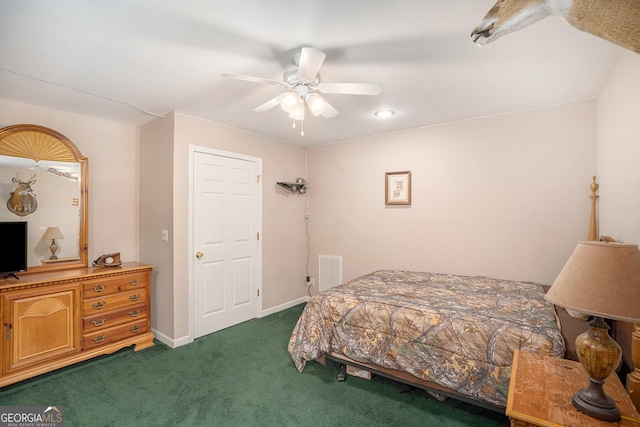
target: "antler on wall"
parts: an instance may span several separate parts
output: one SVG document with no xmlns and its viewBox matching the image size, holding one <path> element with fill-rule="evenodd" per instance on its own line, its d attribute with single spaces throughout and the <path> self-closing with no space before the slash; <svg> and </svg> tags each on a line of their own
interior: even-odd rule
<svg viewBox="0 0 640 427">
<path fill-rule="evenodd" d="M 640 0 L 498 0 L 479 25 L 473 30 L 471 37 L 474 42 L 483 45 L 491 42 L 502 36 L 526 27 L 549 16 L 559 16 L 563 18 L 571 25 L 576 28 L 612 42 L 640 54 Z"/>
</svg>

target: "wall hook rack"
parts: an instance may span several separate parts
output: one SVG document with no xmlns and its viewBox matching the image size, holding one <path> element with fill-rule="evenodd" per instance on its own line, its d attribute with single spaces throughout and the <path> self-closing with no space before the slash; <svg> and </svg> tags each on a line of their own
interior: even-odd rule
<svg viewBox="0 0 640 427">
<path fill-rule="evenodd" d="M 301 178 L 297 178 L 295 182 L 278 182 L 276 183 L 289 191 L 289 192 L 302 194 L 306 193 L 308 184 L 305 179 Z"/>
</svg>

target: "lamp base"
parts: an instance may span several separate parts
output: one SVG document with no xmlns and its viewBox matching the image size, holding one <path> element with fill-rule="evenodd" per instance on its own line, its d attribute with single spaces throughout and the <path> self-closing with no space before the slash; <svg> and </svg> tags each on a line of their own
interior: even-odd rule
<svg viewBox="0 0 640 427">
<path fill-rule="evenodd" d="M 594 418 L 605 421 L 612 422 L 621 420 L 621 413 L 614 400 L 607 396 L 602 389 L 602 383 L 598 384 L 591 380 L 589 387 L 585 389 L 581 389 L 573 395 L 572 402 L 574 406 L 580 411 Z"/>
<path fill-rule="evenodd" d="M 51 252 L 51 257 L 50 255 L 49 260 L 57 260 L 58 258 L 55 253 L 56 252 L 58 248 L 56 244 L 55 239 L 52 239 L 52 242 L 49 248 Z"/>
<path fill-rule="evenodd" d="M 606 378 L 615 370 L 621 359 L 621 348 L 608 334 L 608 326 L 601 317 L 596 317 L 588 323 L 589 329 L 576 338 L 576 347 L 579 359 L 589 377 L 589 386 L 576 392 L 573 396 L 572 403 L 580 411 L 594 418 L 606 421 L 620 421 L 621 413 L 614 400 L 605 394 L 603 387 Z"/>
</svg>

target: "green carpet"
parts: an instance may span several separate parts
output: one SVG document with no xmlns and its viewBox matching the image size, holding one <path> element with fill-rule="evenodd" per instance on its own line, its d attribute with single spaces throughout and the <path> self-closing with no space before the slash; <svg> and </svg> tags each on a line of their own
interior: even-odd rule
<svg viewBox="0 0 640 427">
<path fill-rule="evenodd" d="M 154 347 L 137 352 L 127 349 L 0 389 L 0 406 L 54 405 L 63 407 L 65 426 L 490 426 L 508 426 L 508 418 L 501 414 L 450 399 L 444 402 L 437 401 L 422 390 L 403 392 L 398 383 L 379 377 L 368 380 L 349 376 L 345 382 L 337 382 L 338 365 L 330 362 L 325 366 L 311 361 L 302 373 L 298 373 L 287 351 L 288 338 L 304 305 L 300 305 L 260 319 L 255 319 L 196 340 L 190 344 L 172 350 L 158 341 Z"/>
</svg>

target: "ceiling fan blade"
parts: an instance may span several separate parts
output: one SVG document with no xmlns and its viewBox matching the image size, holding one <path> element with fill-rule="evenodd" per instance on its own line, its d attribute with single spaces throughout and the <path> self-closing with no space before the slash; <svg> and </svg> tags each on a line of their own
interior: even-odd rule
<svg viewBox="0 0 640 427">
<path fill-rule="evenodd" d="M 279 95 L 253 109 L 253 111 L 258 112 L 263 112 L 275 107 L 279 105 L 282 100 L 287 94 L 288 93 L 284 93 L 280 95 Z"/>
<path fill-rule="evenodd" d="M 305 47 L 301 51 L 297 75 L 299 79 L 305 82 L 313 82 L 315 79 L 326 56 L 323 52 L 315 48 Z"/>
<path fill-rule="evenodd" d="M 330 118 L 335 116 L 339 114 L 339 112 L 332 106 L 328 103 L 325 109 L 321 114 L 322 116 L 326 118 Z"/>
<path fill-rule="evenodd" d="M 284 86 L 284 82 L 264 78 L 245 75 L 232 73 L 222 73 L 221 76 L 227 78 L 251 82 L 256 83 L 266 84 L 278 86 Z"/>
<path fill-rule="evenodd" d="M 366 95 L 379 95 L 382 91 L 382 86 L 378 83 L 321 83 L 317 85 L 317 90 L 322 93 L 343 94 Z"/>
</svg>

